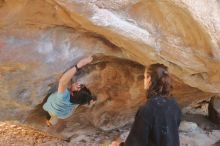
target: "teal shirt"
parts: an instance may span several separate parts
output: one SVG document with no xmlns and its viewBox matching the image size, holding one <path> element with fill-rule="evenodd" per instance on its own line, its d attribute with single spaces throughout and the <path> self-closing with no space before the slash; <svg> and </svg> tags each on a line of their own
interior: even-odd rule
<svg viewBox="0 0 220 146">
<path fill-rule="evenodd" d="M 52 94 L 48 97 L 47 102 L 43 105 L 43 109 L 48 112 L 53 114 L 57 116 L 58 118 L 63 119 L 70 117 L 73 111 L 74 106 L 77 106 L 77 104 L 74 104 L 70 102 L 70 93 L 67 89 L 62 93 L 56 92 Z"/>
</svg>

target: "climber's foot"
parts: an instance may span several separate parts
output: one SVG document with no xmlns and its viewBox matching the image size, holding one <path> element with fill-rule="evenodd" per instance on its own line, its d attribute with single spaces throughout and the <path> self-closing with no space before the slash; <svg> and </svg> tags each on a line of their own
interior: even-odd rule
<svg viewBox="0 0 220 146">
<path fill-rule="evenodd" d="M 53 126 L 52 125 L 49 120 L 46 120 L 46 125 L 49 127 Z"/>
</svg>

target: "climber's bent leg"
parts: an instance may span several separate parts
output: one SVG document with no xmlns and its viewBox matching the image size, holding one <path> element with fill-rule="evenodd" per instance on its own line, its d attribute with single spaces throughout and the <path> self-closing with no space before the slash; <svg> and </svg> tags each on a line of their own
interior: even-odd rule
<svg viewBox="0 0 220 146">
<path fill-rule="evenodd" d="M 48 126 L 55 125 L 57 124 L 59 119 L 58 118 L 57 116 L 52 113 L 49 113 L 51 117 L 50 118 L 48 121 L 48 123 L 49 121 Z"/>
</svg>

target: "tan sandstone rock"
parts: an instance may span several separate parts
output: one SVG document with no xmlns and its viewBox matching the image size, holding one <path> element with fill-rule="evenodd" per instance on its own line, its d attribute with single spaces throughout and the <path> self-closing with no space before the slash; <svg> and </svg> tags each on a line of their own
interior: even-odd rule
<svg viewBox="0 0 220 146">
<path fill-rule="evenodd" d="M 103 116 L 101 119 L 110 119 L 114 117 L 123 124 L 127 122 L 135 112 L 136 108 L 145 101 L 143 88 L 141 90 L 143 83 L 143 67 L 156 62 L 163 63 L 169 67 L 175 86 L 174 96 L 182 106 L 188 105 L 194 101 L 210 97 L 215 94 L 219 94 L 220 88 L 220 2 L 217 0 L 192 1 L 194 0 L 177 0 L 165 1 L 151 0 L 147 1 L 141 0 L 122 0 L 118 1 L 112 0 L 107 1 L 101 0 L 27 0 L 0 0 L 0 9 L 0 97 L 1 111 L 0 115 L 4 120 L 11 119 L 24 119 L 31 109 L 41 102 L 51 87 L 51 84 L 55 83 L 63 72 L 72 65 L 76 63 L 81 57 L 93 54 L 102 54 L 99 56 L 104 56 L 95 67 L 87 72 L 86 77 L 82 82 L 88 84 L 99 96 L 99 102 L 89 115 L 92 115 L 91 121 L 97 126 L 101 126 L 104 129 L 111 129 L 114 122 L 109 125 L 104 121 L 98 119 Z M 122 119 L 118 119 L 121 114 L 125 115 Z M 104 114 L 99 111 L 99 108 L 105 111 Z M 133 64 L 137 64 L 136 67 L 132 68 Z"/>
</svg>

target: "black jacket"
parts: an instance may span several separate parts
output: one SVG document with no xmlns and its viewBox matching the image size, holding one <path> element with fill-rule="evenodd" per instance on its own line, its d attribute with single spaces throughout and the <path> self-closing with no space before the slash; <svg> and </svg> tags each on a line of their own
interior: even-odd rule
<svg viewBox="0 0 220 146">
<path fill-rule="evenodd" d="M 142 107 L 140 107 L 136 115 L 135 120 L 133 124 L 130 132 L 125 142 L 120 144 L 120 146 L 179 146 L 179 134 L 178 130 L 181 119 L 181 111 L 178 105 L 174 99 L 170 99 L 161 97 L 159 96 L 158 96 L 150 98 Z"/>
</svg>

